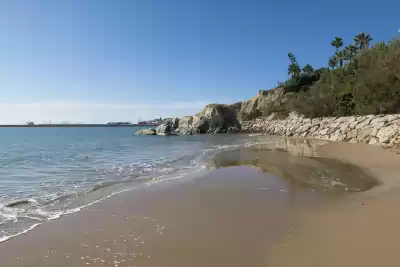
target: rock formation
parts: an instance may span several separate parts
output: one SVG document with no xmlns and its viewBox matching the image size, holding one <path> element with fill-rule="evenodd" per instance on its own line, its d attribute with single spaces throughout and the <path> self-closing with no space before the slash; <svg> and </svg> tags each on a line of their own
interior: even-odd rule
<svg viewBox="0 0 400 267">
<path fill-rule="evenodd" d="M 242 122 L 241 127 L 241 131 L 247 133 L 259 133 L 275 135 L 312 138 L 335 141 L 339 141 L 355 143 L 378 144 L 386 145 L 392 147 L 400 146 L 400 115 L 377 115 L 338 117 L 314 118 L 315 119 L 305 118 L 292 113 L 287 119 L 276 119 L 272 116 Z"/>
<path fill-rule="evenodd" d="M 153 130 L 158 135 L 174 135 L 179 134 L 183 135 L 190 134 L 213 133 L 232 133 L 240 131 L 240 124 L 237 118 L 237 113 L 235 109 L 228 105 L 216 104 L 209 104 L 200 112 L 196 115 L 192 116 L 186 116 L 180 119 L 178 118 L 169 119 L 155 129 L 149 130 L 150 129 L 140 130 L 135 134 L 140 135 L 153 135 Z"/>
<path fill-rule="evenodd" d="M 174 135 L 175 133 L 176 128 L 178 127 L 179 122 L 179 118 L 169 118 L 171 119 L 166 119 L 164 123 L 160 125 L 156 128 L 156 134 L 159 135 Z"/>
<path fill-rule="evenodd" d="M 254 97 L 248 100 L 235 103 L 229 106 L 237 111 L 238 120 L 242 121 L 247 120 L 253 117 L 256 117 L 262 114 L 263 109 L 269 105 L 278 101 L 282 101 L 285 96 L 286 92 L 281 88 L 277 88 L 270 90 L 260 90 L 258 94 Z"/>
<path fill-rule="evenodd" d="M 144 128 L 146 129 L 141 129 L 136 132 L 136 135 L 156 135 L 156 129 L 152 128 Z"/>
<path fill-rule="evenodd" d="M 210 133 L 234 133 L 238 132 L 249 133 L 259 133 L 273 135 L 314 138 L 324 140 L 338 141 L 358 143 L 377 144 L 393 147 L 400 147 L 400 115 L 374 115 L 342 117 L 308 118 L 292 113 L 286 119 L 278 119 L 273 115 L 266 117 L 259 117 L 263 109 L 280 101 L 284 101 L 287 94 L 281 88 L 265 91 L 261 91 L 252 99 L 230 105 L 214 104 L 207 105 L 202 111 L 195 115 L 169 119 L 155 129 L 146 129 L 140 130 L 135 134 L 140 135 L 180 135 Z M 257 116 L 258 118 L 250 119 Z"/>
</svg>

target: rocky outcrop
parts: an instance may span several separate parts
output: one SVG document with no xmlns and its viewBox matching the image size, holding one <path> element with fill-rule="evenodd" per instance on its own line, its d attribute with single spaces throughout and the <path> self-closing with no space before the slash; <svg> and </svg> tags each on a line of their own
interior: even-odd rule
<svg viewBox="0 0 400 267">
<path fill-rule="evenodd" d="M 264 108 L 278 101 L 282 101 L 286 93 L 283 88 L 277 88 L 270 90 L 260 90 L 258 94 L 254 97 L 248 100 L 235 103 L 229 106 L 236 111 L 238 120 L 242 121 L 254 117 L 261 115 Z"/>
<path fill-rule="evenodd" d="M 241 131 L 248 133 L 259 133 L 275 135 L 314 138 L 335 141 L 340 141 L 356 143 L 379 144 L 395 147 L 400 146 L 400 115 L 375 115 L 361 116 L 339 117 L 316 118 L 312 119 L 292 114 L 287 119 L 276 119 L 272 116 L 264 118 L 259 118 L 249 121 L 243 121 L 241 125 Z"/>
<path fill-rule="evenodd" d="M 159 126 L 155 129 L 149 129 L 139 130 L 136 134 L 153 135 L 181 135 L 211 133 L 234 133 L 238 132 L 251 133 L 260 133 L 273 135 L 314 138 L 324 140 L 341 141 L 345 142 L 375 144 L 381 144 L 387 146 L 396 147 L 400 146 L 400 115 L 376 115 L 343 117 L 307 118 L 291 113 L 286 119 L 277 119 L 272 115 L 268 117 L 259 117 L 266 107 L 283 102 L 288 99 L 290 92 L 286 92 L 281 87 L 266 91 L 261 91 L 252 99 L 230 105 L 214 104 L 209 104 L 200 112 L 193 116 L 187 116 L 180 118 L 172 118 L 164 120 L 164 123 Z M 248 119 L 259 116 L 255 119 Z"/>
<path fill-rule="evenodd" d="M 175 135 L 175 131 L 177 128 L 179 124 L 179 118 L 172 118 L 165 120 L 165 122 L 157 127 L 156 130 L 156 134 L 159 135 Z"/>
<path fill-rule="evenodd" d="M 156 135 L 156 129 L 154 128 L 147 128 L 145 129 L 141 129 L 136 132 L 136 135 Z"/>
<path fill-rule="evenodd" d="M 235 133 L 240 131 L 240 124 L 237 118 L 237 111 L 228 105 L 216 104 L 211 104 L 206 106 L 203 110 L 196 115 L 182 117 L 181 119 L 177 118 L 168 119 L 162 124 L 155 129 L 148 129 L 140 130 L 135 134 L 140 135 L 178 135 L 176 134 L 185 135 L 191 134 L 214 133 Z"/>
<path fill-rule="evenodd" d="M 234 129 L 240 129 L 240 124 L 237 118 L 237 112 L 233 108 L 228 105 L 214 104 L 210 104 L 205 107 L 198 115 L 199 116 L 198 121 L 194 124 L 195 130 L 201 133 L 203 132 L 214 133 L 224 133 L 230 131 L 234 131 Z"/>
<path fill-rule="evenodd" d="M 178 126 L 177 131 L 182 134 L 212 133 L 217 133 L 238 132 L 240 129 L 240 124 L 237 118 L 237 113 L 235 109 L 228 105 L 216 104 L 208 104 L 201 112 L 194 116 L 189 116 L 183 117 L 180 121 Z"/>
<path fill-rule="evenodd" d="M 182 117 L 179 121 L 178 127 L 178 131 L 182 134 L 186 135 L 187 134 L 193 134 L 193 122 L 198 120 L 198 116 L 184 116 L 186 117 Z"/>
</svg>

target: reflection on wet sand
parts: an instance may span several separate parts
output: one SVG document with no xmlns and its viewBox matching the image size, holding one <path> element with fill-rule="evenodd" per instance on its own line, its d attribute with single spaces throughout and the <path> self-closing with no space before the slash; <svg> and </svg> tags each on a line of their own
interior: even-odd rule
<svg viewBox="0 0 400 267">
<path fill-rule="evenodd" d="M 351 267 L 399 266 L 400 232 L 398 228 L 400 217 L 396 211 L 400 203 L 400 156 L 397 151 L 388 151 L 377 146 L 359 144 L 329 143 L 317 149 L 318 155 L 322 157 L 337 158 L 344 162 L 357 165 L 380 181 L 380 185 L 361 194 L 353 194 L 351 198 L 344 199 L 332 205 L 321 206 L 317 209 L 304 212 L 297 216 L 298 223 L 295 232 L 289 235 L 273 249 L 266 252 L 269 263 L 265 266 L 284 267 L 289 266 L 306 267 L 315 266 L 332 267 L 353 266 Z"/>
<path fill-rule="evenodd" d="M 275 142 L 259 144 L 249 147 L 219 153 L 214 156 L 213 167 L 218 168 L 233 166 L 251 166 L 263 172 L 272 174 L 284 180 L 293 188 L 300 186 L 337 195 L 352 192 L 364 191 L 369 189 L 378 184 L 376 180 L 370 177 L 360 168 L 354 165 L 343 163 L 339 160 L 319 157 L 318 152 L 318 147 L 327 142 L 282 138 Z"/>
</svg>

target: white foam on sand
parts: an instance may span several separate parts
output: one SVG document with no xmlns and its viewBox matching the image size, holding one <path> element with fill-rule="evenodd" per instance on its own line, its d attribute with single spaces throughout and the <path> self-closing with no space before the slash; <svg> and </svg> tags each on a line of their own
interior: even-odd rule
<svg viewBox="0 0 400 267">
<path fill-rule="evenodd" d="M 25 234 L 39 226 L 48 221 L 57 219 L 65 215 L 76 213 L 82 211 L 83 209 L 110 198 L 115 195 L 135 190 L 141 187 L 137 186 L 123 189 L 112 193 L 94 201 L 84 205 L 74 208 L 62 211 L 50 212 L 43 211 L 42 209 L 38 208 L 34 211 L 44 217 L 43 221 L 39 223 L 34 224 L 25 229 L 24 229 L 17 233 L 9 235 L 0 236 L 0 243 L 4 242 L 8 240 L 19 236 Z M 195 165 L 196 170 L 192 172 L 183 172 L 171 177 L 166 177 L 166 175 L 161 175 L 152 179 L 151 181 L 146 183 L 147 186 L 171 180 L 181 179 L 189 175 L 196 174 L 206 169 L 206 166 Z M 7 216 L 11 219 L 17 220 L 18 215 L 14 212 L 15 213 L 8 212 L 7 215 L 1 214 L 3 217 Z M 2 207 L 5 207 L 1 203 Z M 8 211 L 11 208 L 7 208 Z M 31 218 L 34 219 L 39 219 L 37 218 Z"/>
<path fill-rule="evenodd" d="M 43 219 L 30 216 L 29 217 L 35 221 L 42 220 L 42 221 L 31 225 L 27 228 L 20 231 L 18 233 L 0 236 L 0 243 L 27 233 L 47 221 L 54 220 L 66 215 L 76 213 L 90 206 L 110 198 L 115 195 L 134 190 L 139 188 L 139 186 L 127 188 L 114 192 L 101 198 L 84 205 L 74 208 L 61 211 L 45 211 L 38 207 L 33 211 L 37 214 L 43 217 Z M 192 166 L 188 169 L 195 170 L 191 172 L 187 172 L 188 168 L 183 168 L 172 176 L 168 176 L 168 174 L 162 174 L 152 179 L 145 185 L 151 185 L 167 181 L 181 179 L 191 175 L 198 174 L 206 170 L 206 165 L 201 165 L 195 162 L 194 166 Z M 256 144 L 259 142 L 250 142 L 252 141 L 244 143 L 231 145 L 222 145 L 213 147 L 213 148 L 204 150 L 204 154 L 213 157 L 217 154 L 224 151 L 234 150 L 243 147 L 248 147 Z M 18 208 L 7 208 L 7 213 L 4 213 L 5 208 L 4 204 L 0 204 L 0 214 L 4 219 L 6 215 L 10 219 L 18 220 Z M 24 215 L 19 217 L 23 217 L 28 218 L 28 217 Z M 168 171 L 171 169 L 166 169 L 163 171 Z M 35 200 L 34 203 L 38 203 Z"/>
</svg>

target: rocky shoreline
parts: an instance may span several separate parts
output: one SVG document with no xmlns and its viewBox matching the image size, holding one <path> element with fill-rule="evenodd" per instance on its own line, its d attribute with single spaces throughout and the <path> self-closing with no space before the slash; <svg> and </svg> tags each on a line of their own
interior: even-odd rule
<svg viewBox="0 0 400 267">
<path fill-rule="evenodd" d="M 237 117 L 237 111 L 228 105 L 214 104 L 209 104 L 199 113 L 193 116 L 187 116 L 180 118 L 173 118 L 167 120 L 156 128 L 152 128 L 142 129 L 136 132 L 136 135 L 185 135 L 211 133 L 236 133 L 240 131 L 240 123 Z"/>
<path fill-rule="evenodd" d="M 208 105 L 204 110 L 197 115 L 171 119 L 156 128 L 142 129 L 135 134 L 140 135 L 179 135 L 209 133 L 255 133 L 294 137 L 312 138 L 326 140 L 356 143 L 374 144 L 392 147 L 400 147 L 400 114 L 339 117 L 316 118 L 312 119 L 293 114 L 284 119 L 278 119 L 273 116 L 257 118 L 253 120 L 243 121 L 239 121 L 230 106 L 224 105 Z"/>
<path fill-rule="evenodd" d="M 136 135 L 183 135 L 213 133 L 258 133 L 263 134 L 296 137 L 312 138 L 326 140 L 356 143 L 376 144 L 388 147 L 400 147 L 400 114 L 339 117 L 307 118 L 292 112 L 287 118 L 281 119 L 273 114 L 267 117 L 261 115 L 263 109 L 285 96 L 285 92 L 280 89 L 272 89 L 274 90 L 261 91 L 251 99 L 230 105 L 216 104 L 212 104 L 206 105 L 202 111 L 195 115 L 169 119 L 156 128 L 148 128 L 137 131 Z M 253 117 L 258 117 L 254 119 L 248 119 Z"/>
<path fill-rule="evenodd" d="M 400 114 L 384 115 L 351 116 L 347 117 L 337 117 L 317 118 L 311 119 L 296 115 L 291 114 L 287 119 L 277 119 L 272 116 L 264 118 L 259 118 L 249 121 L 243 121 L 241 124 L 241 132 L 248 133 L 259 133 L 271 135 L 276 135 L 294 137 L 312 138 L 326 140 L 355 143 L 375 144 L 392 147 L 400 147 Z"/>
</svg>

